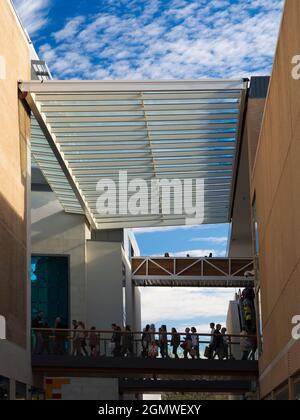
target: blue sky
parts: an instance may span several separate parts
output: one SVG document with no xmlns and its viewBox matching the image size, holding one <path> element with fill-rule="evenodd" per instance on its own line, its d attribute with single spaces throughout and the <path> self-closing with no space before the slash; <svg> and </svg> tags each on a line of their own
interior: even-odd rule
<svg viewBox="0 0 300 420">
<path fill-rule="evenodd" d="M 17 7 L 41 57 L 47 60 L 54 77 L 62 78 L 109 79 L 155 79 L 170 78 L 183 79 L 209 77 L 247 77 L 252 74 L 269 74 L 273 57 L 278 31 L 283 0 L 151 0 L 72 0 L 14 0 Z"/>
<path fill-rule="evenodd" d="M 142 255 L 163 255 L 166 251 L 175 256 L 185 256 L 188 254 L 192 256 L 208 256 L 211 252 L 215 256 L 223 256 L 226 254 L 229 225 L 223 224 L 220 225 L 185 226 L 181 228 L 141 229 L 136 229 L 135 234 L 139 244 L 140 250 Z"/>
<path fill-rule="evenodd" d="M 186 79 L 209 78 L 238 78 L 270 74 L 284 0 L 92 0 L 13 0 L 41 58 L 46 60 L 54 78 L 65 79 Z M 143 321 L 168 324 L 182 329 L 186 325 L 195 325 L 202 331 L 208 331 L 208 324 L 212 319 L 219 322 L 225 322 L 228 301 L 233 295 L 233 290 L 169 289 L 150 289 L 142 289 L 143 303 Z M 168 251 L 173 255 L 207 255 L 210 251 L 216 256 L 224 255 L 227 247 L 228 225 L 217 226 L 187 227 L 180 229 L 152 229 L 147 232 L 141 229 L 135 233 L 143 255 L 161 255 Z"/>
</svg>

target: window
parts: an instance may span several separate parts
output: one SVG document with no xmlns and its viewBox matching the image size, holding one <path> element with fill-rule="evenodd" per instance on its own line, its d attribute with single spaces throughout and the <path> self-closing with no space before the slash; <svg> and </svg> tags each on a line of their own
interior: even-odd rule
<svg viewBox="0 0 300 420">
<path fill-rule="evenodd" d="M 27 398 L 27 389 L 26 384 L 20 382 L 16 382 L 15 397 L 16 400 L 26 400 Z"/>
<path fill-rule="evenodd" d="M 9 400 L 10 394 L 9 396 L 9 392 L 10 382 L 8 378 L 1 376 L 0 377 L 0 401 L 3 400 Z"/>
<path fill-rule="evenodd" d="M 300 373 L 294 380 L 294 396 L 295 400 L 300 400 Z"/>
<path fill-rule="evenodd" d="M 259 245 L 259 230 L 257 218 L 256 200 L 256 196 L 253 201 L 252 208 L 253 225 L 254 239 L 254 244 L 256 260 L 256 268 L 257 272 L 259 268 L 258 260 L 259 256 L 259 250 L 260 252 Z"/>
<path fill-rule="evenodd" d="M 257 317 L 257 329 L 259 339 L 259 343 L 258 347 L 259 355 L 261 355 L 263 351 L 262 318 L 261 292 L 260 287 L 259 259 L 259 254 L 260 250 L 259 245 L 259 228 L 257 218 L 256 200 L 256 196 L 254 196 L 252 207 L 252 219 L 253 239 L 254 243 L 253 245 L 255 257 L 254 264 L 255 268 L 256 282 L 256 299 L 255 306 Z"/>
<path fill-rule="evenodd" d="M 44 315 L 44 323 L 47 323 L 49 327 L 53 327 L 57 316 L 61 318 L 63 324 L 67 327 L 69 326 L 69 258 L 66 256 L 32 256 L 31 263 L 31 282 L 32 304 L 32 319 L 36 318 L 38 312 L 42 311 Z"/>
<path fill-rule="evenodd" d="M 45 400 L 45 391 L 34 387 L 33 387 L 29 390 L 30 400 Z"/>
</svg>

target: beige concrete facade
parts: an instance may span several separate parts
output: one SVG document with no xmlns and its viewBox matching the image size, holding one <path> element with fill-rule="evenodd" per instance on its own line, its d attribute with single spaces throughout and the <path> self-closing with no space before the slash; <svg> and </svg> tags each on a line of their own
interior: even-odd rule
<svg viewBox="0 0 300 420">
<path fill-rule="evenodd" d="M 252 200 L 256 199 L 256 209 L 259 234 L 259 275 L 262 304 L 263 352 L 260 362 L 260 371 L 261 397 L 264 398 L 283 385 L 300 370 L 300 342 L 293 340 L 291 336 L 293 315 L 300 314 L 300 219 L 299 215 L 300 201 L 299 187 L 300 180 L 300 80 L 292 79 L 292 57 L 300 53 L 299 29 L 300 25 L 300 2 L 296 0 L 287 0 L 284 12 L 278 45 L 256 155 L 255 162 L 253 160 L 255 145 L 250 145 L 250 161 L 253 168 L 251 183 L 251 192 Z"/>
<path fill-rule="evenodd" d="M 6 318 L 7 334 L 7 340 L 0 341 L 0 375 L 29 384 L 31 380 L 29 349 L 29 293 L 27 230 L 27 219 L 28 187 L 29 173 L 28 169 L 30 126 L 29 114 L 18 96 L 18 80 L 30 78 L 30 45 L 13 9 L 9 0 L 2 0 L 0 12 L 0 86 L 1 90 L 0 103 L 0 248 L 0 268 L 1 272 L 0 289 L 0 314 Z"/>
</svg>

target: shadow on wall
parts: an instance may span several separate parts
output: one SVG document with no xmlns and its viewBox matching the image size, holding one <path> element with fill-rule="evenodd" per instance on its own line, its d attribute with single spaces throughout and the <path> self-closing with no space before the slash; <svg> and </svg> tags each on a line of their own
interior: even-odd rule
<svg viewBox="0 0 300 420">
<path fill-rule="evenodd" d="M 26 348 L 27 303 L 27 257 L 26 234 L 26 222 L 17 213 L 6 200 L 4 196 L 0 193 L 0 267 L 1 271 L 0 292 L 0 314 L 6 318 L 7 328 L 7 339 L 12 342 Z"/>
<path fill-rule="evenodd" d="M 85 216 L 65 213 L 55 196 L 54 193 L 48 192 L 32 192 L 32 197 L 35 197 L 32 201 L 32 223 L 31 227 L 32 231 L 32 237 L 35 244 L 37 244 L 45 240 L 47 236 L 53 238 L 57 236 L 61 237 L 62 234 L 66 235 L 74 229 L 82 228 L 82 232 L 78 232 L 78 236 L 75 232 L 70 235 L 76 236 L 78 238 L 82 237 L 82 242 L 85 242 L 85 236 L 84 232 L 85 222 Z M 71 252 L 70 248 L 67 252 Z"/>
</svg>

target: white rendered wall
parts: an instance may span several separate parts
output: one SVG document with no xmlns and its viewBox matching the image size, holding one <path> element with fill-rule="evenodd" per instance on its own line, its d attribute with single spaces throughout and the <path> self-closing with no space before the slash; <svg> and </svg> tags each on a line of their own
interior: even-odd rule
<svg viewBox="0 0 300 420">
<path fill-rule="evenodd" d="M 239 312 L 238 302 L 236 301 L 230 301 L 229 304 L 226 323 L 227 330 L 227 334 L 232 335 L 240 335 L 241 331 L 241 327 L 240 323 Z M 232 353 L 236 360 L 241 359 L 241 352 L 240 345 L 238 344 L 234 344 L 236 345 L 232 345 Z M 238 337 L 231 340 L 235 343 L 239 343 L 240 342 L 240 341 Z"/>
<path fill-rule="evenodd" d="M 31 220 L 32 224 L 31 243 L 31 250 L 32 254 L 65 255 L 70 257 L 70 312 L 71 319 L 81 320 L 86 322 L 86 262 L 86 226 L 84 216 L 78 215 L 66 214 L 63 210 L 53 192 L 42 192 L 32 191 L 32 201 Z"/>
<path fill-rule="evenodd" d="M 111 324 L 115 323 L 121 326 L 123 325 L 123 300 L 122 267 L 122 247 L 120 242 L 114 242 L 92 241 L 87 241 L 86 247 L 87 249 L 87 324 L 89 327 L 94 326 L 98 329 L 111 329 Z"/>
</svg>

